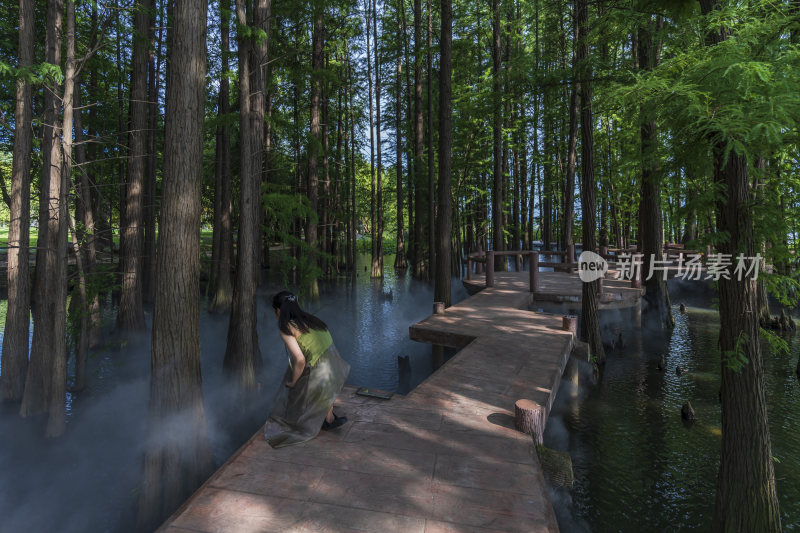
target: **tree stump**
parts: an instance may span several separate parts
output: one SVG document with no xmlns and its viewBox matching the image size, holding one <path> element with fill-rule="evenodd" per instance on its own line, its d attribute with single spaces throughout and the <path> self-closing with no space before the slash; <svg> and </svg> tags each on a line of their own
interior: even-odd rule
<svg viewBox="0 0 800 533">
<path fill-rule="evenodd" d="M 779 320 L 780 329 L 783 331 L 794 331 L 795 327 L 793 320 L 786 314 L 785 309 L 781 309 L 781 314 Z"/>
<path fill-rule="evenodd" d="M 519 431 L 531 435 L 537 444 L 543 443 L 543 436 L 545 421 L 545 407 L 540 405 L 536 402 L 526 399 L 520 399 L 515 404 L 515 428 Z"/>
<path fill-rule="evenodd" d="M 690 403 L 688 401 L 681 407 L 681 415 L 684 420 L 694 421 L 695 417 L 695 413 Z"/>
</svg>

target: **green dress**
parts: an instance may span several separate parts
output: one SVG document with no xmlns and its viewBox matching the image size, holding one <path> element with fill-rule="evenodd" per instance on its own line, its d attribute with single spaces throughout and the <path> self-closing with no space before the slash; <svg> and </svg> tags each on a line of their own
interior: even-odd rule
<svg viewBox="0 0 800 533">
<path fill-rule="evenodd" d="M 265 426 L 264 434 L 269 444 L 275 448 L 301 443 L 314 438 L 320 430 L 325 417 L 345 383 L 351 366 L 340 357 L 328 330 L 312 330 L 297 337 L 297 341 L 306 360 L 305 370 L 293 388 L 287 388 L 284 384 L 292 379 L 291 362 L 273 402 L 273 406 Z"/>
</svg>

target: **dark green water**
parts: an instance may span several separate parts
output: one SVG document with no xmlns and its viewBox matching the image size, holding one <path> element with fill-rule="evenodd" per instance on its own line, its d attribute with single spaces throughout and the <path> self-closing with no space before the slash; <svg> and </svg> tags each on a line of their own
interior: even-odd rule
<svg viewBox="0 0 800 533">
<path fill-rule="evenodd" d="M 680 315 L 676 304 L 673 308 L 677 325 L 671 335 L 663 339 L 640 331 L 626 330 L 627 348 L 610 353 L 598 384 L 580 390 L 564 380 L 547 428 L 544 445 L 570 451 L 576 481 L 571 493 L 562 490 L 551 493 L 562 531 L 706 531 L 710 529 L 721 441 L 720 408 L 718 401 L 720 363 L 717 342 L 719 327 L 717 311 L 690 307 L 686 315 Z M 791 337 L 789 354 L 774 354 L 764 342 L 768 413 L 782 522 L 785 531 L 800 531 L 800 387 L 794 372 L 800 352 L 800 332 Z M 698 417 L 695 423 L 687 426 L 680 417 L 680 407 L 689 399 Z M 668 369 L 662 373 L 656 368 L 660 353 L 666 353 Z M 677 377 L 675 365 L 689 370 Z"/>
</svg>

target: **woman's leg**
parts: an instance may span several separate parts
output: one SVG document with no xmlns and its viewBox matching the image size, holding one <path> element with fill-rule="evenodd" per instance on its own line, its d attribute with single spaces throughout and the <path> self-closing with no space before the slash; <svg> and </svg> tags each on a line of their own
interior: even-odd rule
<svg viewBox="0 0 800 533">
<path fill-rule="evenodd" d="M 329 423 L 329 424 L 333 422 L 335 418 L 334 419 L 333 410 L 333 406 L 331 406 L 331 407 L 327 414 L 326 413 L 325 421 Z"/>
</svg>

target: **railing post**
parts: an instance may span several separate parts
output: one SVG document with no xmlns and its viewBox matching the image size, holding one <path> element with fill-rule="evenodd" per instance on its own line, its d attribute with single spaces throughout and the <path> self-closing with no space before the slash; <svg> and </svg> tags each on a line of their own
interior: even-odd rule
<svg viewBox="0 0 800 533">
<path fill-rule="evenodd" d="M 481 244 L 479 239 L 479 241 L 477 247 L 477 253 L 478 257 L 485 257 Z M 482 274 L 484 271 L 482 264 L 480 262 L 476 262 L 476 274 Z"/>
<path fill-rule="evenodd" d="M 489 288 L 494 286 L 494 251 L 486 251 L 486 287 Z"/>
<path fill-rule="evenodd" d="M 535 293 L 539 288 L 539 255 L 538 251 L 531 251 L 530 272 L 530 292 Z"/>
<path fill-rule="evenodd" d="M 467 265 L 467 271 L 466 278 L 467 280 L 471 280 L 472 269 L 473 267 L 473 260 L 468 258 Z"/>
<path fill-rule="evenodd" d="M 563 330 L 572 332 L 576 339 L 578 334 L 577 327 L 577 316 L 573 315 L 562 315 L 562 328 Z"/>
</svg>

